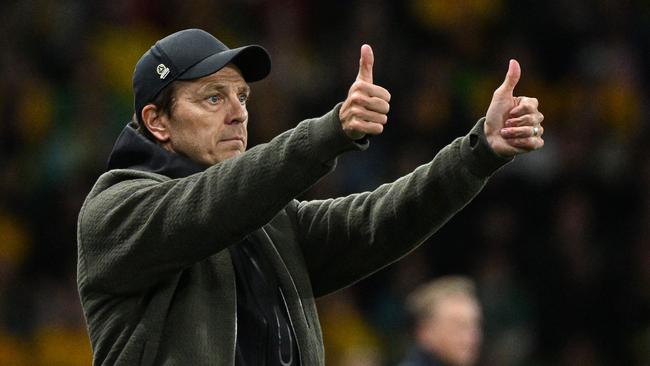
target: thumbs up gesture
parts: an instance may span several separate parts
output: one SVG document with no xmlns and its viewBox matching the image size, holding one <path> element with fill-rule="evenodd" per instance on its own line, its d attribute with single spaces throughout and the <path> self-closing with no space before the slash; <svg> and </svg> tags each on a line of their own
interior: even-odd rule
<svg viewBox="0 0 650 366">
<path fill-rule="evenodd" d="M 544 130 L 541 123 L 545 117 L 538 110 L 538 102 L 537 98 L 519 97 L 513 97 L 514 89 L 520 79 L 521 71 L 519 63 L 515 60 L 511 60 L 505 80 L 495 91 L 486 115 L 484 130 L 487 140 L 494 152 L 502 156 L 512 156 L 541 148 L 544 144 L 542 137 Z"/>
<path fill-rule="evenodd" d="M 389 110 L 390 93 L 382 87 L 373 84 L 373 71 L 374 57 L 372 49 L 369 45 L 363 45 L 360 52 L 359 71 L 356 79 L 350 88 L 346 99 L 343 103 L 339 112 L 339 118 L 342 124 L 342 128 L 348 137 L 354 140 L 360 139 L 367 135 L 377 135 L 382 133 L 384 125 L 387 123 L 387 114 Z"/>
</svg>

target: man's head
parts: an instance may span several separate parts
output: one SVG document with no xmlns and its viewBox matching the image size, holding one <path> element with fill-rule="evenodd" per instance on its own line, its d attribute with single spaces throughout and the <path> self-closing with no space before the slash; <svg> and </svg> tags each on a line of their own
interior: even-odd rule
<svg viewBox="0 0 650 366">
<path fill-rule="evenodd" d="M 474 284 L 471 280 L 463 277 L 450 276 L 438 279 L 415 290 L 407 299 L 407 306 L 415 321 L 415 336 L 418 346 L 431 353 L 447 364 L 458 366 L 466 366 L 474 364 L 478 357 L 482 338 L 481 331 L 481 312 L 479 303 L 476 297 Z"/>
<path fill-rule="evenodd" d="M 254 45 L 230 49 L 207 32 L 197 29 L 188 29 L 170 35 L 160 40 L 143 55 L 136 65 L 133 78 L 136 120 L 142 133 L 168 150 L 184 155 L 197 162 L 209 165 L 217 163 L 244 151 L 247 143 L 247 118 L 246 101 L 250 92 L 247 83 L 263 79 L 270 71 L 270 57 L 262 47 Z"/>
</svg>

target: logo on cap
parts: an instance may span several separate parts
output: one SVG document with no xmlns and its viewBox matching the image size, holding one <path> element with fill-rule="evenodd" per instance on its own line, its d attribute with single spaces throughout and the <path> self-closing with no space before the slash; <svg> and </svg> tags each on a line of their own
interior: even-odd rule
<svg viewBox="0 0 650 366">
<path fill-rule="evenodd" d="M 156 69 L 157 74 L 160 75 L 160 79 L 165 79 L 165 77 L 169 74 L 170 70 L 170 69 L 163 64 L 159 64 Z"/>
</svg>

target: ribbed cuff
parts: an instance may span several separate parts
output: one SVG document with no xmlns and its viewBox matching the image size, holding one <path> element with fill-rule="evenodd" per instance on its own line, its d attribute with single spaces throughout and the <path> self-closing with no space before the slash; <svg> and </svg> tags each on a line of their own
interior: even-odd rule
<svg viewBox="0 0 650 366">
<path fill-rule="evenodd" d="M 312 120 L 309 126 L 309 137 L 312 148 L 317 158 L 323 163 L 330 161 L 345 152 L 354 150 L 359 151 L 366 150 L 369 146 L 369 139 L 351 140 L 343 131 L 339 117 L 339 113 L 342 103 L 339 103 L 329 112 L 322 117 Z"/>
<path fill-rule="evenodd" d="M 472 129 L 469 134 L 464 137 L 461 146 L 461 157 L 463 161 L 467 166 L 470 172 L 479 177 L 486 177 L 491 175 L 504 165 L 513 160 L 515 157 L 503 157 L 496 154 L 488 144 L 484 131 L 484 126 L 485 118 L 481 118 Z"/>
</svg>

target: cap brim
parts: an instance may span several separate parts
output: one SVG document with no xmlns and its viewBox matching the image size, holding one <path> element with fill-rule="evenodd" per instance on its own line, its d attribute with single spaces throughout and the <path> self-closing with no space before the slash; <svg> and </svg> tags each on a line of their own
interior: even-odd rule
<svg viewBox="0 0 650 366">
<path fill-rule="evenodd" d="M 256 45 L 250 45 L 225 51 L 211 55 L 188 69 L 176 78 L 179 80 L 188 80 L 200 78 L 211 74 L 218 71 L 228 64 L 232 63 L 239 68 L 242 73 L 243 78 L 248 82 L 260 81 L 270 74 L 271 62 L 269 54 L 263 47 Z"/>
</svg>

